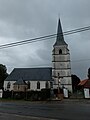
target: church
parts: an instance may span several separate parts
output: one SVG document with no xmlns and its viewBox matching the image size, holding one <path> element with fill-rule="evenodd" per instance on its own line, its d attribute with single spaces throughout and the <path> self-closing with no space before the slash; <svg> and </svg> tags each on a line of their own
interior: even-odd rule
<svg viewBox="0 0 90 120">
<path fill-rule="evenodd" d="M 57 34 L 55 44 L 53 45 L 52 56 L 52 67 L 48 67 L 34 68 L 14 68 L 14 69 L 6 79 L 5 78 L 4 85 L 4 91 L 8 91 L 6 90 L 13 91 L 24 91 L 25 89 L 32 90 L 38 90 L 38 91 L 44 88 L 51 88 L 56 89 L 61 88 L 65 88 L 71 92 L 72 92 L 72 87 L 71 72 L 70 55 L 68 47 L 68 44 L 65 42 L 63 33 L 60 20 L 59 18 L 58 23 Z M 28 89 L 27 87 L 28 84 Z"/>
</svg>

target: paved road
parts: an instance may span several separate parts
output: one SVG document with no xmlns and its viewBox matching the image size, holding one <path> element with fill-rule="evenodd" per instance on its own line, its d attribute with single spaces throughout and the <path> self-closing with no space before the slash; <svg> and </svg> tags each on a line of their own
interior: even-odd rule
<svg viewBox="0 0 90 120">
<path fill-rule="evenodd" d="M 0 102 L 0 120 L 10 120 L 8 119 L 17 120 L 90 120 L 90 106 L 89 102 L 88 104 L 84 102 L 85 103 L 81 102 L 83 103 L 77 102 L 79 103 L 75 102 L 47 102 L 49 103 L 43 102 L 23 102 L 17 101 L 19 102 Z"/>
<path fill-rule="evenodd" d="M 45 118 L 41 117 L 27 116 L 14 114 L 2 113 L 0 113 L 0 120 L 10 120 L 8 119 L 15 120 L 54 120 L 56 119 Z"/>
</svg>

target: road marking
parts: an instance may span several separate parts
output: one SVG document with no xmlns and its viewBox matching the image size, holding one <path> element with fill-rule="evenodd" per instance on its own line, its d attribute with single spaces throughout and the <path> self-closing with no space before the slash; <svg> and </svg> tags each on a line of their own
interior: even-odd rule
<svg viewBox="0 0 90 120">
<path fill-rule="evenodd" d="M 8 113 L 1 113 L 0 111 L 0 116 L 3 115 L 16 116 L 14 117 L 25 118 L 35 120 L 59 120 L 57 119 L 50 118 L 40 117 L 28 116 L 16 114 L 10 113 L 12 114 Z"/>
</svg>

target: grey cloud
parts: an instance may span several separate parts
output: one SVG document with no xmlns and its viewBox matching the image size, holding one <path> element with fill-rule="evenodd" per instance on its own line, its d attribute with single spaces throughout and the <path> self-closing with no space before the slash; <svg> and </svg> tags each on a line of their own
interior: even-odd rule
<svg viewBox="0 0 90 120">
<path fill-rule="evenodd" d="M 76 1 L 68 0 L 69 1 L 63 0 L 54 0 L 56 1 L 48 0 L 7 0 L 0 0 L 0 44 L 8 43 L 37 37 L 50 34 L 56 33 L 57 29 L 57 24 L 59 16 L 58 14 L 60 13 L 61 23 L 62 23 L 63 31 L 71 30 L 72 29 L 86 26 L 90 25 L 90 13 L 89 15 L 90 7 L 90 0 L 85 1 L 83 0 L 74 0 Z M 7 49 L 0 51 L 0 53 L 2 56 L 0 59 L 1 62 L 5 64 L 8 68 L 10 72 L 11 71 L 13 67 L 30 67 L 34 65 L 46 64 L 50 64 L 52 55 L 52 47 L 55 41 L 55 37 L 54 39 L 49 40 L 26 45 L 16 47 Z M 90 37 L 89 31 L 87 32 L 88 31 L 80 33 L 73 35 L 65 36 L 65 39 L 69 46 L 71 54 L 71 60 L 81 59 L 85 58 L 86 59 L 90 58 L 88 54 L 88 51 L 90 51 L 90 46 L 89 48 L 90 40 L 89 41 Z M 76 73 L 77 74 L 83 78 L 86 74 L 86 70 L 90 64 L 89 65 L 89 61 L 86 63 L 75 63 L 77 64 L 72 63 L 72 73 Z"/>
<path fill-rule="evenodd" d="M 45 63 L 50 63 L 51 59 L 49 58 L 51 58 L 51 54 L 49 53 L 52 52 L 48 50 L 50 49 L 39 49 L 37 50 L 37 54 L 44 62 Z"/>
</svg>

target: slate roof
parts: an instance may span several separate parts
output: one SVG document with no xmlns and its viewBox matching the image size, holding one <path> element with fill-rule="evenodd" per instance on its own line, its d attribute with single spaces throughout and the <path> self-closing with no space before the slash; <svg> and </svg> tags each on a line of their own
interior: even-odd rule
<svg viewBox="0 0 90 120">
<path fill-rule="evenodd" d="M 55 46 L 63 45 L 67 45 L 67 44 L 64 40 L 62 29 L 60 19 L 59 19 L 58 23 L 57 36 L 56 41 L 54 45 Z"/>
<path fill-rule="evenodd" d="M 27 85 L 25 81 L 21 78 L 15 82 L 14 85 Z"/>
<path fill-rule="evenodd" d="M 26 81 L 39 81 L 37 80 L 41 81 L 45 81 L 52 80 L 52 68 L 50 67 L 46 68 L 48 67 L 44 68 L 14 68 L 14 69 L 11 73 L 5 80 L 6 81 L 16 81 L 20 79 L 21 78 Z"/>
</svg>

